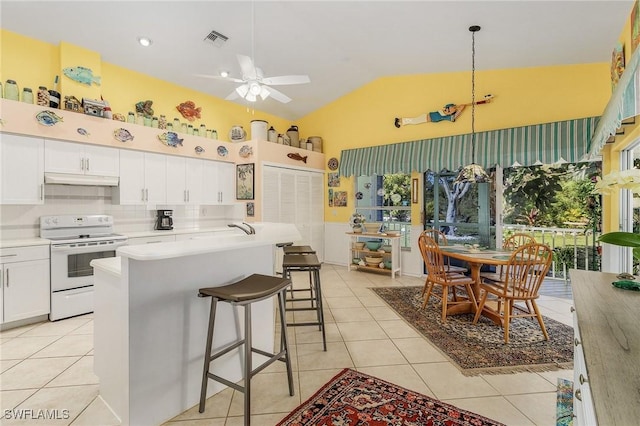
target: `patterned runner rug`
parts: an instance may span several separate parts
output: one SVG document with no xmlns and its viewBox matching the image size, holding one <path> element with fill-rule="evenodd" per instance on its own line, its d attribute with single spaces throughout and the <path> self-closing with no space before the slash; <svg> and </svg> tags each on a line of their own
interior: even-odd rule
<svg viewBox="0 0 640 426">
<path fill-rule="evenodd" d="M 573 382 L 569 380 L 558 378 L 556 401 L 556 426 L 573 426 Z"/>
<path fill-rule="evenodd" d="M 431 297 L 432 303 L 422 310 L 422 287 L 386 287 L 372 289 L 409 324 L 428 339 L 437 347 L 467 376 L 482 374 L 500 374 L 524 371 L 548 371 L 573 367 L 573 328 L 547 317 L 543 317 L 550 339 L 545 341 L 541 330 L 535 318 L 516 318 L 511 321 L 509 344 L 504 345 L 504 329 L 481 315 L 477 325 L 472 325 L 473 314 L 449 315 L 445 324 L 441 323 L 441 311 L 439 301 Z"/>
<path fill-rule="evenodd" d="M 395 385 L 380 379 L 349 369 L 345 369 L 310 397 L 276 426 L 333 426 L 337 425 L 402 426 L 445 425 L 449 426 L 462 425 L 471 425 L 478 426 L 503 424 Z"/>
</svg>

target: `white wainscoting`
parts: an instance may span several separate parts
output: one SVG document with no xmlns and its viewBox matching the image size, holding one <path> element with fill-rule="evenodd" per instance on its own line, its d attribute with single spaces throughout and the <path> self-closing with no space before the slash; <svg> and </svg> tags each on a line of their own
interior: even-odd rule
<svg viewBox="0 0 640 426">
<path fill-rule="evenodd" d="M 349 237 L 345 234 L 351 230 L 347 223 L 333 222 L 325 222 L 324 262 L 330 264 L 346 266 L 351 257 L 349 251 Z M 401 263 L 401 275 L 418 276 L 423 276 L 423 262 L 417 244 L 417 238 L 414 236 L 418 236 L 422 230 L 422 226 L 412 226 L 411 235 L 412 235 L 411 246 L 411 250 L 403 250 L 401 254 L 402 258 Z"/>
</svg>

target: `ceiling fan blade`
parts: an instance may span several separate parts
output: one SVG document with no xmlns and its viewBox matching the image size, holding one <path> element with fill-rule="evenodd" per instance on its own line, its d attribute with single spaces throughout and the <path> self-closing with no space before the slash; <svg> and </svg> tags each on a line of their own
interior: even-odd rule
<svg viewBox="0 0 640 426">
<path fill-rule="evenodd" d="M 256 80 L 257 76 L 256 68 L 251 58 L 243 55 L 237 54 L 237 58 L 241 69 L 243 79 L 248 80 Z"/>
<path fill-rule="evenodd" d="M 226 98 L 225 96 L 225 100 L 234 100 L 240 97 L 236 91 L 234 89 L 234 91 L 230 93 Z"/>
<path fill-rule="evenodd" d="M 262 79 L 262 83 L 270 85 L 286 85 L 301 84 L 310 83 L 310 78 L 306 75 L 289 75 L 285 76 L 267 77 Z"/>
<path fill-rule="evenodd" d="M 208 78 L 220 80 L 225 81 L 240 83 L 243 83 L 244 81 L 240 79 L 229 77 L 225 77 L 214 75 L 195 74 L 196 77 Z"/>
<path fill-rule="evenodd" d="M 290 98 L 281 92 L 271 87 L 265 86 L 261 86 L 265 89 L 264 90 L 268 92 L 271 97 L 276 100 L 283 103 L 287 103 L 291 101 L 291 98 Z"/>
</svg>

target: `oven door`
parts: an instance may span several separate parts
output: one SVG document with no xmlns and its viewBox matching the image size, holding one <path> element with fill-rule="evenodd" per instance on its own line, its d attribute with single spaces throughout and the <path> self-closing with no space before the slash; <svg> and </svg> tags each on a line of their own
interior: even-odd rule
<svg viewBox="0 0 640 426">
<path fill-rule="evenodd" d="M 90 286 L 94 284 L 93 273 L 93 268 L 89 265 L 93 259 L 97 259 L 111 257 L 115 257 L 115 250 L 119 247 L 126 244 L 126 240 L 119 240 L 115 241 L 99 241 L 93 242 L 89 241 L 81 243 L 64 243 L 51 245 L 51 288 L 52 292 Z"/>
</svg>

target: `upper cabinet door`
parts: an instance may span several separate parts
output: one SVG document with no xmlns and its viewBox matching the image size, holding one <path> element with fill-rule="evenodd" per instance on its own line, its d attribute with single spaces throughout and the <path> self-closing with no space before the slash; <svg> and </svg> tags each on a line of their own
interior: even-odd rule
<svg viewBox="0 0 640 426">
<path fill-rule="evenodd" d="M 203 184 L 201 205 L 216 205 L 221 203 L 221 197 L 219 189 L 218 162 L 204 160 L 203 165 Z"/>
<path fill-rule="evenodd" d="M 113 202 L 116 204 L 129 205 L 140 205 L 145 204 L 145 156 L 142 151 L 123 150 L 120 154 L 120 177 L 119 186 L 113 190 Z"/>
<path fill-rule="evenodd" d="M 46 140 L 45 145 L 45 171 L 48 172 L 74 174 L 81 174 L 101 176 L 119 176 L 119 149 L 92 145 Z"/>
<path fill-rule="evenodd" d="M 2 134 L 0 145 L 0 204 L 16 204 L 27 205 L 44 203 L 44 140 L 40 138 L 21 136 L 10 134 Z"/>
<path fill-rule="evenodd" d="M 170 156 L 166 156 L 166 175 L 167 173 L 166 200 L 167 204 L 176 205 L 182 205 L 187 203 L 186 176 L 186 163 L 184 157 Z"/>
<path fill-rule="evenodd" d="M 50 140 L 46 140 L 45 145 L 45 171 L 48 172 L 74 174 L 84 174 L 84 145 Z"/>
<path fill-rule="evenodd" d="M 91 145 L 85 145 L 84 148 L 85 158 L 85 174 L 101 176 L 119 176 L 119 154 L 120 150 L 115 148 L 106 147 Z"/>
<path fill-rule="evenodd" d="M 235 202 L 235 190 L 234 186 L 235 176 L 235 165 L 230 163 L 218 163 L 218 189 L 220 192 L 220 204 L 230 204 Z"/>
<path fill-rule="evenodd" d="M 187 204 L 192 205 L 197 205 L 201 204 L 203 198 L 204 182 L 204 166 L 205 160 L 200 159 L 186 158 L 186 172 L 185 176 L 187 196 Z"/>
<path fill-rule="evenodd" d="M 162 154 L 149 153 L 145 153 L 144 169 L 145 177 L 145 200 L 146 204 L 166 204 L 166 199 L 167 173 L 166 160 L 167 156 Z"/>
</svg>

